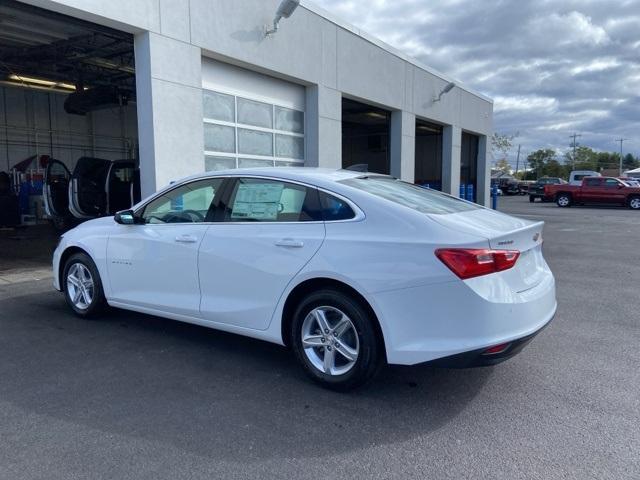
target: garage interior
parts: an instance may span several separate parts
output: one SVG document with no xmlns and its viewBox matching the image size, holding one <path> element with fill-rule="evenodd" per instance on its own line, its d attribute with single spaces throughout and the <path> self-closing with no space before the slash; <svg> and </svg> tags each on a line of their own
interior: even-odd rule
<svg viewBox="0 0 640 480">
<path fill-rule="evenodd" d="M 461 147 L 461 160 L 460 185 L 464 187 L 466 191 L 463 196 L 468 200 L 473 201 L 477 201 L 477 181 L 479 140 L 478 136 L 466 132 L 462 132 Z"/>
<path fill-rule="evenodd" d="M 133 35 L 11 0 L 3 0 L 0 4 L 0 172 L 4 180 L 0 188 L 1 218 L 0 254 L 3 258 L 0 269 L 6 269 L 16 264 L 44 259 L 49 262 L 51 253 L 38 239 L 56 237 L 45 213 L 43 194 L 43 182 L 47 163 L 55 158 L 72 173 L 80 157 L 89 157 L 111 160 L 126 159 L 137 161 L 137 127 Z M 17 201 L 18 214 L 13 213 Z"/>
<path fill-rule="evenodd" d="M 416 121 L 415 146 L 415 183 L 427 187 L 438 190 L 442 190 L 442 173 L 443 131 L 442 126 L 431 123 L 419 119 Z"/>
<path fill-rule="evenodd" d="M 344 169 L 356 165 L 367 165 L 368 171 L 377 173 L 390 174 L 390 150 L 389 146 L 391 115 L 389 111 L 349 99 L 343 97 L 342 102 L 342 165 Z"/>
</svg>

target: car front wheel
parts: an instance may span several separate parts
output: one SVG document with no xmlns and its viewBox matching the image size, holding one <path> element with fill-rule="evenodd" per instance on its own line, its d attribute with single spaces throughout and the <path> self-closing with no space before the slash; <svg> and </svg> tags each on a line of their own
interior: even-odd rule
<svg viewBox="0 0 640 480">
<path fill-rule="evenodd" d="M 629 208 L 633 209 L 634 210 L 640 210 L 640 196 L 635 196 L 637 197 L 632 197 L 629 201 Z"/>
<path fill-rule="evenodd" d="M 84 253 L 76 253 L 69 258 L 65 265 L 62 278 L 65 297 L 67 303 L 74 312 L 80 317 L 87 318 L 95 315 L 104 307 L 105 299 L 101 281 L 98 270 L 91 258 Z"/>
<path fill-rule="evenodd" d="M 383 351 L 370 313 L 355 299 L 337 290 L 322 290 L 306 296 L 298 306 L 293 318 L 291 336 L 293 350 L 299 362 L 309 377 L 323 386 L 331 389 L 345 391 L 365 384 L 375 376 L 383 362 Z"/>
</svg>

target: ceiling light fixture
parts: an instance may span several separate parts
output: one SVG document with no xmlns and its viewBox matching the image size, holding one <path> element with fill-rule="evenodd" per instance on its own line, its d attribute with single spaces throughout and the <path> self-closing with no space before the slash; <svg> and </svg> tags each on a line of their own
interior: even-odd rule
<svg viewBox="0 0 640 480">
<path fill-rule="evenodd" d="M 75 91 L 76 89 L 75 85 L 63 82 L 59 82 L 55 81 L 38 78 L 12 74 L 8 78 L 12 81 L 18 83 L 22 85 L 26 85 L 64 89 L 68 90 Z"/>
</svg>

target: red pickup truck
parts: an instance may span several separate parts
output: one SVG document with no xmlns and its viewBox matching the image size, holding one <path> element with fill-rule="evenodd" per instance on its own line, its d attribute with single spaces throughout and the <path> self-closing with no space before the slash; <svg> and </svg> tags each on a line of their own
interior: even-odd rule
<svg viewBox="0 0 640 480">
<path fill-rule="evenodd" d="M 640 210 L 640 187 L 633 187 L 616 178 L 610 177 L 586 177 L 582 179 L 582 184 L 578 186 L 567 184 L 545 185 L 544 194 L 545 200 L 551 201 L 555 201 L 559 207 L 569 207 L 573 205 L 594 204 L 623 205 L 635 210 Z"/>
</svg>

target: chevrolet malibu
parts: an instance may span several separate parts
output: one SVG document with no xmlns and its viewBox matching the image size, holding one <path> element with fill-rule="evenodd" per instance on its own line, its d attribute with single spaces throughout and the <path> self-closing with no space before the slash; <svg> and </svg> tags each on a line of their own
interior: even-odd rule
<svg viewBox="0 0 640 480">
<path fill-rule="evenodd" d="M 351 171 L 302 168 L 232 170 L 191 177 L 169 186 L 126 211 L 84 223 L 63 235 L 53 257 L 55 287 L 63 292 L 70 308 L 81 317 L 95 316 L 106 305 L 205 326 L 289 346 L 309 377 L 327 387 L 344 390 L 368 382 L 384 363 L 410 365 L 428 362 L 438 366 L 465 367 L 496 364 L 518 353 L 555 315 L 555 280 L 542 254 L 542 223 L 519 219 L 428 189 L 421 188 L 388 176 Z"/>
</svg>

